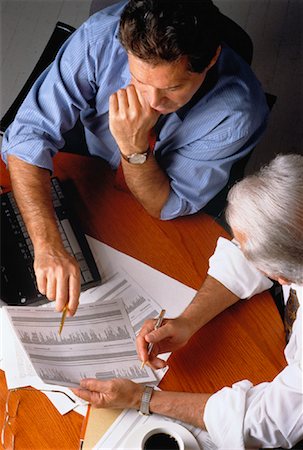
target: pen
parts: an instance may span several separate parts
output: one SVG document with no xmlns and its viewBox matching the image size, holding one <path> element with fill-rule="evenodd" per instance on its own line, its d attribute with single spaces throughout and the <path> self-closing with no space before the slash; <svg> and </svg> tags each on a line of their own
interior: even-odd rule
<svg viewBox="0 0 303 450">
<path fill-rule="evenodd" d="M 161 311 L 154 327 L 154 330 L 156 330 L 161 327 L 166 311 L 167 310 L 163 309 Z M 152 351 L 154 345 L 153 343 L 149 343 L 148 346 L 148 355 L 150 355 Z M 142 361 L 141 368 L 141 369 L 144 367 L 145 363 L 145 361 Z"/>
<path fill-rule="evenodd" d="M 87 427 L 89 416 L 90 412 L 91 404 L 88 404 L 88 408 L 85 416 L 82 423 L 80 434 L 80 441 L 79 450 L 82 450 L 83 448 L 85 435 Z"/>
<path fill-rule="evenodd" d="M 64 308 L 63 308 L 61 320 L 58 334 L 61 335 L 62 330 L 64 325 L 65 320 L 68 309 L 68 304 L 66 304 Z"/>
</svg>

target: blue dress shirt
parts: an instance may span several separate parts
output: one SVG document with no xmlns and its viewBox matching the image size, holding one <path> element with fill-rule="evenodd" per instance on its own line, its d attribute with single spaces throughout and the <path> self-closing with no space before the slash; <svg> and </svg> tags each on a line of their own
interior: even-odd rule
<svg viewBox="0 0 303 450">
<path fill-rule="evenodd" d="M 129 84 L 130 78 L 127 56 L 117 37 L 120 15 L 127 2 L 123 1 L 97 13 L 86 21 L 68 40 L 62 47 L 52 65 L 44 71 L 35 83 L 19 110 L 14 122 L 7 130 L 3 139 L 2 156 L 5 162 L 7 154 L 12 154 L 29 163 L 52 170 L 52 158 L 65 144 L 63 134 L 73 127 L 80 115 L 84 128 L 89 153 L 104 158 L 115 169 L 120 161 L 120 153 L 117 145 L 109 130 L 108 115 L 110 95 Z M 163 116 L 155 148 L 155 157 L 170 179 L 170 195 L 161 212 L 161 219 L 171 219 L 181 215 L 193 214 L 202 208 L 227 184 L 232 164 L 243 157 L 256 145 L 265 129 L 268 113 L 268 109 L 262 88 L 248 65 L 231 48 L 224 46 L 211 74 L 210 88 L 201 93 L 200 97 L 174 113 Z"/>
</svg>

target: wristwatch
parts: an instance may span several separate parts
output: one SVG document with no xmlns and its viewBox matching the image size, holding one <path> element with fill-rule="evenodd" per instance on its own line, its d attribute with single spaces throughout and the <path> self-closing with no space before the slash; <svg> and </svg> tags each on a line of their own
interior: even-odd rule
<svg viewBox="0 0 303 450">
<path fill-rule="evenodd" d="M 135 153 L 128 155 L 126 155 L 121 152 L 120 152 L 122 157 L 129 163 L 131 164 L 138 165 L 145 163 L 150 154 L 151 150 L 148 148 L 146 152 L 140 153 Z"/>
<path fill-rule="evenodd" d="M 143 394 L 142 396 L 140 408 L 139 413 L 142 415 L 149 415 L 151 414 L 149 408 L 151 398 L 153 393 L 154 387 L 152 386 L 146 385 L 144 388 Z"/>
</svg>

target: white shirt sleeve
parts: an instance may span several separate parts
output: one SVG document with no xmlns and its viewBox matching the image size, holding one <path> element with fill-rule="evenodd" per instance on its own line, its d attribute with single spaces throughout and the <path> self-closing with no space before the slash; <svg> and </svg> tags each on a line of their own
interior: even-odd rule
<svg viewBox="0 0 303 450">
<path fill-rule="evenodd" d="M 302 334 L 301 331 L 301 345 L 296 352 L 298 359 L 285 367 L 272 382 L 266 382 L 254 386 L 247 380 L 240 381 L 231 387 L 226 387 L 211 396 L 206 404 L 204 415 L 204 421 L 208 432 L 212 440 L 218 449 L 243 450 L 247 448 L 261 448 L 265 447 L 272 448 L 277 447 L 290 448 L 303 438 L 303 400 L 302 377 Z"/>
<path fill-rule="evenodd" d="M 273 283 L 247 260 L 235 241 L 236 240 L 230 241 L 224 238 L 219 237 L 215 251 L 209 262 L 209 267 L 208 274 L 217 280 L 241 299 L 253 297 L 252 296 L 270 288 Z"/>
<path fill-rule="evenodd" d="M 303 388 L 302 365 L 302 319 L 303 287 L 293 286 L 296 290 L 300 304 L 290 340 L 285 350 L 285 356 L 288 365 L 281 371 L 273 381 L 259 384 L 255 386 L 248 380 L 243 380 L 229 387 L 225 387 L 210 397 L 206 404 L 204 415 L 204 421 L 208 432 L 215 445 L 222 450 L 243 450 L 247 448 L 277 447 L 290 448 L 303 438 Z M 210 262 L 210 269 L 208 273 L 241 298 L 249 297 L 267 288 L 263 288 L 269 280 L 249 263 L 235 243 L 220 238 L 215 252 Z M 249 287 L 244 286 L 246 281 Z"/>
</svg>

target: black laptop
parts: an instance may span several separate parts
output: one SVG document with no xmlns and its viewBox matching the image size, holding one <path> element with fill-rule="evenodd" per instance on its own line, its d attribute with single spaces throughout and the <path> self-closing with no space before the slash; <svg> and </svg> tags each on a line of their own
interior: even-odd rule
<svg viewBox="0 0 303 450">
<path fill-rule="evenodd" d="M 1 274 L 0 299 L 5 303 L 11 305 L 27 305 L 46 302 L 46 297 L 39 293 L 33 268 L 34 257 L 33 246 L 18 208 L 12 192 L 1 194 Z M 79 264 L 81 275 L 81 291 L 101 284 L 101 277 L 86 238 L 80 227 L 78 222 L 75 216 L 67 206 L 66 198 L 62 188 L 57 178 L 52 178 L 52 197 L 58 225 L 64 245 L 67 251 L 76 258 Z"/>
</svg>

